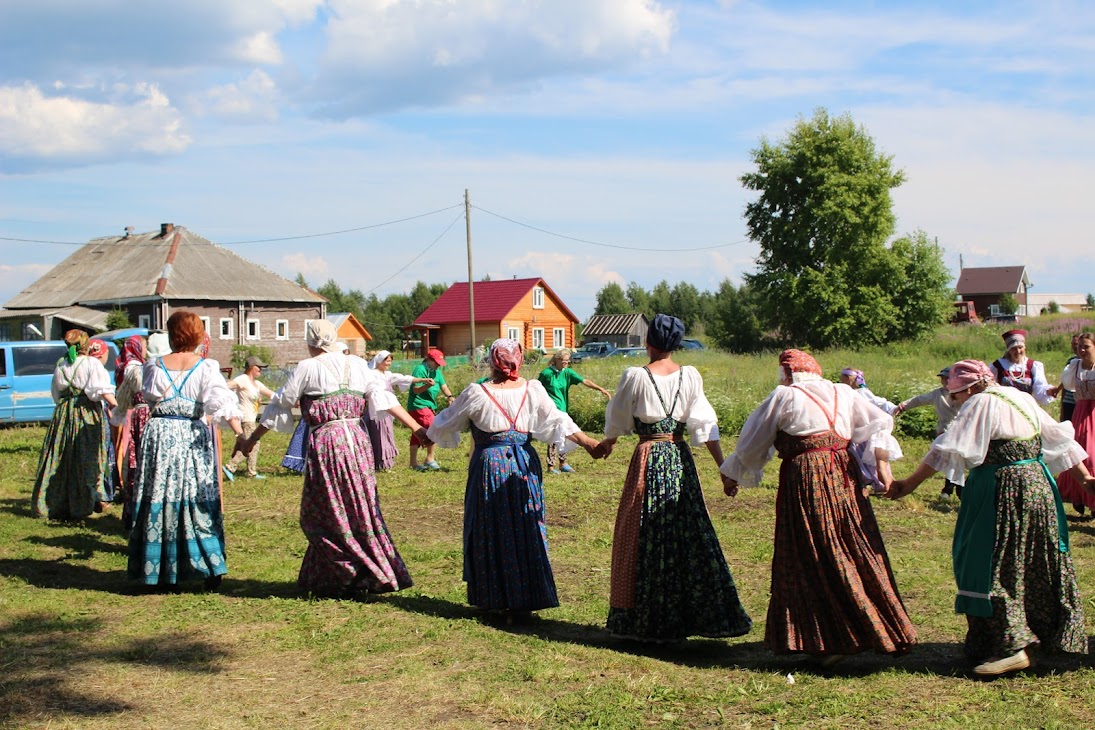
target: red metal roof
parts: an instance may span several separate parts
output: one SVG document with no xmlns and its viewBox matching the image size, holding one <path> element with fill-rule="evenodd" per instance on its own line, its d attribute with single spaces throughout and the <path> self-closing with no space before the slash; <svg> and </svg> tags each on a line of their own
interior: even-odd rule
<svg viewBox="0 0 1095 730">
<path fill-rule="evenodd" d="M 1030 287 L 1030 281 L 1024 266 L 1005 266 L 1003 267 L 979 267 L 962 269 L 956 287 L 957 294 L 964 295 L 1018 293 L 1021 282 Z"/>
<path fill-rule="evenodd" d="M 475 309 L 475 321 L 502 321 L 535 286 L 542 286 L 546 293 L 572 321 L 577 323 L 578 319 L 541 278 L 515 279 L 474 282 Z M 455 282 L 415 320 L 414 325 L 432 324 L 436 325 L 469 321 L 468 311 L 469 299 L 467 282 Z"/>
</svg>

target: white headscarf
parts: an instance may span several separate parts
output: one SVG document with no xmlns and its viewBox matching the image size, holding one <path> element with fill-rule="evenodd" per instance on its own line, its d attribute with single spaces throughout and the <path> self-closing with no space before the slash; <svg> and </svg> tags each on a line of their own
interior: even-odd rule
<svg viewBox="0 0 1095 730">
<path fill-rule="evenodd" d="M 150 360 L 156 357 L 160 357 L 171 353 L 172 351 L 170 347 L 168 334 L 164 332 L 155 332 L 149 334 L 146 350 L 146 359 Z"/>
<path fill-rule="evenodd" d="M 379 364 L 392 355 L 388 350 L 380 350 L 370 361 L 368 366 L 372 369 L 377 369 Z"/>
<path fill-rule="evenodd" d="M 340 350 L 336 343 L 337 337 L 337 331 L 334 324 L 325 319 L 309 320 L 306 330 L 306 341 L 309 346 L 328 352 L 339 352 Z"/>
</svg>

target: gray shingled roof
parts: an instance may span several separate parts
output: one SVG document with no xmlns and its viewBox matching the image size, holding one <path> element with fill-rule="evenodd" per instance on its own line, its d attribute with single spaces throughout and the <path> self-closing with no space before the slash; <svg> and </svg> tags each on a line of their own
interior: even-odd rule
<svg viewBox="0 0 1095 730">
<path fill-rule="evenodd" d="M 636 332 L 644 333 L 647 325 L 645 317 L 642 313 L 605 315 L 593 315 L 582 330 L 582 336 L 585 338 L 608 335 L 621 335 Z"/>
<path fill-rule="evenodd" d="M 1030 281 L 1024 266 L 1004 266 L 1002 267 L 978 267 L 962 269 L 956 287 L 957 294 L 965 295 L 1014 293 L 1018 292 L 1020 283 L 1025 283 L 1030 287 Z"/>
<path fill-rule="evenodd" d="M 177 226 L 163 238 L 158 231 L 121 237 L 94 238 L 5 304 L 8 309 L 64 307 L 75 304 L 100 305 L 122 301 L 158 298 L 157 285 L 162 276 L 166 278 L 162 298 L 172 299 L 324 302 L 324 298 L 182 227 Z M 179 241 L 173 264 L 167 265 L 169 253 L 176 235 Z"/>
</svg>

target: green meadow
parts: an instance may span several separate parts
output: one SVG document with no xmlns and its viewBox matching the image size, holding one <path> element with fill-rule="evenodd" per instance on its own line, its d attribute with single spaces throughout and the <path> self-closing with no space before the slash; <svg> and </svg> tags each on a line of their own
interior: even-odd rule
<svg viewBox="0 0 1095 730">
<path fill-rule="evenodd" d="M 1094 727 L 1095 706 L 1088 700 L 1095 676 L 1092 656 L 1040 654 L 1033 670 L 989 683 L 972 679 L 962 653 L 965 619 L 954 614 L 949 546 L 958 502 L 940 498 L 938 477 L 903 502 L 873 501 L 901 592 L 921 636 L 915 651 L 898 659 L 866 653 L 825 672 L 805 658 L 775 657 L 761 646 L 768 597 L 777 463 L 769 466 L 764 484 L 726 499 L 707 451 L 696 452 L 710 513 L 755 629 L 737 640 L 695 640 L 659 649 L 615 640 L 605 634 L 613 522 L 634 439 L 623 439 L 610 460 L 595 462 L 580 453 L 572 459 L 577 473 L 546 478 L 550 549 L 562 606 L 512 625 L 467 607 L 461 576 L 462 509 L 468 447 L 438 452 L 443 472 L 419 474 L 406 469 L 405 450 L 395 470 L 377 475 L 385 518 L 416 583 L 411 589 L 362 602 L 307 599 L 299 595 L 294 582 L 306 545 L 297 523 L 301 477 L 278 467 L 289 438 L 271 433 L 261 444 L 260 468 L 271 478 L 224 485 L 229 572 L 218 594 L 186 586 L 179 594 L 143 592 L 125 578 L 126 544 L 117 507 L 80 524 L 49 524 L 31 517 L 30 496 L 45 428 L 15 427 L 0 430 L 0 726 L 23 728 L 247 728 L 428 728 L 663 728 Z M 875 393 L 896 400 L 935 387 L 938 368 L 964 357 L 994 358 L 1001 353 L 1000 327 L 944 327 L 932 339 L 868 350 L 817 353 L 828 376 L 847 365 L 861 368 Z M 776 355 L 740 356 L 708 351 L 681 354 L 677 360 L 698 366 L 718 414 L 726 453 L 748 414 L 776 383 Z M 1032 323 L 1029 349 L 1055 381 L 1067 358 L 1069 332 L 1095 326 L 1092 319 L 1061 315 Z M 1073 551 L 1091 630 L 1095 627 L 1095 524 L 1070 514 Z M 910 472 L 928 447 L 935 415 L 928 409 L 902 416 L 898 435 L 907 456 L 893 469 L 898 477 Z M 604 398 L 587 388 L 572 391 L 578 423 L 595 435 L 603 426 Z M 613 389 L 623 366 L 643 363 L 616 358 L 583 363 L 578 371 Z M 471 369 L 457 368 L 447 375 L 455 391 L 474 378 Z"/>
</svg>

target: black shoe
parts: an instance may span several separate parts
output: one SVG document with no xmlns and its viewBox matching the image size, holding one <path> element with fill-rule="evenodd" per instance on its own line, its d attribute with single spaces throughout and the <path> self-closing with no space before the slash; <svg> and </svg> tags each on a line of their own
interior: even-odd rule
<svg viewBox="0 0 1095 730">
<path fill-rule="evenodd" d="M 1079 516 L 1083 516 L 1085 513 L 1085 505 L 1082 503 L 1072 503 L 1072 506 Z"/>
<path fill-rule="evenodd" d="M 204 587 L 206 591 L 217 591 L 221 586 L 223 575 L 213 575 L 204 579 Z"/>
</svg>

